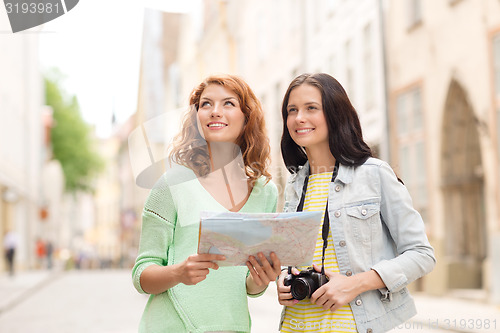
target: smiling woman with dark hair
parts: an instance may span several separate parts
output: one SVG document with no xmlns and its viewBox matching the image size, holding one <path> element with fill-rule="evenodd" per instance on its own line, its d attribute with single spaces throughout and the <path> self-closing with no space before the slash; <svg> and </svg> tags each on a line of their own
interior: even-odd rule
<svg viewBox="0 0 500 333">
<path fill-rule="evenodd" d="M 190 100 L 191 106 L 184 120 L 181 132 L 176 138 L 169 160 L 177 165 L 166 172 L 152 190 L 144 206 L 142 231 L 139 252 L 133 271 L 134 285 L 139 292 L 151 294 L 140 324 L 140 332 L 250 332 L 250 320 L 246 296 L 258 296 L 264 292 L 270 281 L 274 281 L 280 273 L 280 262 L 276 255 L 271 254 L 272 264 L 262 256 L 259 263 L 252 255 L 248 260 L 247 267 L 219 267 L 217 262 L 226 259 L 220 254 L 197 254 L 200 217 L 200 211 L 229 211 L 250 213 L 275 212 L 277 200 L 277 188 L 270 180 L 270 175 L 267 170 L 269 159 L 269 142 L 265 132 L 264 116 L 260 103 L 246 83 L 238 77 L 229 75 L 220 75 L 207 78 L 193 90 Z"/>
<path fill-rule="evenodd" d="M 284 123 L 281 147 L 285 165 L 292 174 L 285 190 L 285 211 L 323 211 L 324 225 L 319 231 L 313 263 L 315 272 L 328 277 L 305 297 L 299 288 L 302 284 L 294 284 L 299 273 L 297 269 L 292 269 L 290 274 L 284 271 L 278 279 L 278 300 L 284 307 L 280 328 L 282 332 L 382 332 L 387 331 L 412 317 L 416 312 L 414 303 L 406 287 L 409 283 L 430 272 L 435 264 L 434 251 L 428 241 L 421 216 L 412 206 L 410 195 L 388 164 L 373 157 L 369 146 L 364 142 L 358 116 L 342 86 L 328 74 L 302 74 L 292 81 L 284 97 L 281 111 Z"/>
</svg>

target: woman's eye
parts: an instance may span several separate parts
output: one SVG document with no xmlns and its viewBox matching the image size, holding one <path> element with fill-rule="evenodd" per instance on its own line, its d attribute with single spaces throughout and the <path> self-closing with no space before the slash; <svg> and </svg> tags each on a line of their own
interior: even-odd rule
<svg viewBox="0 0 500 333">
<path fill-rule="evenodd" d="M 223 104 L 226 105 L 235 106 L 235 104 L 234 103 L 230 101 L 227 101 Z"/>
<path fill-rule="evenodd" d="M 205 101 L 201 103 L 200 107 L 205 107 L 210 106 L 210 103 L 207 101 Z"/>
<path fill-rule="evenodd" d="M 288 108 L 288 112 L 289 114 L 297 111 L 298 110 L 294 108 L 290 108 L 289 110 Z"/>
<path fill-rule="evenodd" d="M 318 109 L 314 106 L 309 106 L 308 109 L 311 110 L 315 110 Z"/>
</svg>

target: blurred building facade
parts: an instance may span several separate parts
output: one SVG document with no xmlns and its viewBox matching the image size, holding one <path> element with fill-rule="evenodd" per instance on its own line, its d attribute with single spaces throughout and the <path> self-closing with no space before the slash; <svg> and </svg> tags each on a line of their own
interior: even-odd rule
<svg viewBox="0 0 500 333">
<path fill-rule="evenodd" d="M 380 8 L 378 1 L 321 1 L 246 1 L 242 4 L 235 1 L 228 2 L 227 9 L 228 31 L 232 32 L 236 51 L 236 64 L 235 73 L 244 77 L 254 89 L 264 106 L 268 130 L 271 143 L 274 180 L 282 190 L 289 174 L 285 169 L 280 152 L 280 142 L 283 125 L 281 113 L 281 105 L 282 99 L 291 80 L 301 73 L 325 72 L 335 77 L 345 88 L 359 114 L 365 138 L 376 154 L 384 159 L 388 159 L 388 146 L 385 121 L 386 109 L 384 64 Z"/>
<path fill-rule="evenodd" d="M 119 187 L 120 191 L 119 199 L 120 225 L 120 267 L 132 267 L 136 257 L 140 239 L 141 221 L 142 210 L 148 190 L 137 186 L 132 167 L 128 140 L 131 133 L 137 126 L 136 115 L 132 115 L 127 121 L 116 129 L 114 136 L 119 143 L 119 147 L 115 162 L 117 166 Z"/>
<path fill-rule="evenodd" d="M 54 249 L 64 242 L 62 240 L 69 237 L 62 213 L 65 209 L 64 200 L 64 193 L 65 181 L 61 163 L 52 157 L 51 138 L 51 131 L 55 124 L 52 107 L 44 106 L 42 115 L 43 119 L 43 141 L 45 149 L 40 181 L 41 191 L 41 211 L 40 215 L 41 223 L 41 228 L 36 234 L 36 238 L 48 245 Z"/>
<path fill-rule="evenodd" d="M 117 158 L 120 146 L 120 142 L 116 136 L 105 139 L 100 139 L 99 146 L 100 155 L 105 157 L 106 170 L 98 177 L 96 184 L 96 191 L 94 195 L 95 218 L 93 226 L 86 233 L 86 241 L 94 247 L 96 251 L 96 255 L 100 262 L 100 267 L 109 267 L 114 266 L 119 262 L 121 255 L 121 243 L 120 208 L 120 199 L 121 195 L 120 188 Z"/>
<path fill-rule="evenodd" d="M 115 136 L 119 143 L 119 149 L 117 157 L 121 193 L 120 206 L 120 220 L 122 249 L 121 254 L 123 265 L 130 266 L 135 259 L 140 239 L 141 218 L 143 206 L 149 191 L 168 166 L 166 161 L 168 145 L 176 134 L 183 114 L 186 108 L 182 108 L 179 91 L 182 80 L 178 66 L 177 57 L 180 34 L 179 28 L 183 15 L 175 13 L 167 13 L 147 8 L 144 13 L 143 33 L 137 105 L 137 112 L 116 130 Z"/>
<path fill-rule="evenodd" d="M 382 24 L 380 3 L 376 1 L 291 1 L 279 0 L 270 2 L 265 0 L 247 1 L 231 1 L 205 0 L 201 9 L 183 17 L 181 25 L 177 61 L 182 80 L 179 90 L 181 100 L 186 102 L 191 90 L 208 75 L 220 73 L 231 73 L 243 77 L 250 85 L 262 103 L 266 116 L 266 123 L 271 143 L 273 179 L 282 192 L 288 175 L 281 157 L 280 141 L 283 124 L 280 111 L 282 98 L 291 80 L 299 74 L 307 72 L 326 72 L 336 77 L 349 93 L 359 113 L 365 136 L 377 155 L 388 160 L 389 151 L 386 125 L 387 113 L 384 65 Z M 280 196 L 279 209 L 283 204 L 283 196 Z"/>
<path fill-rule="evenodd" d="M 390 162 L 411 193 L 415 206 L 423 215 L 429 237 L 438 257 L 438 265 L 432 273 L 413 284 L 413 288 L 436 294 L 465 289 L 479 290 L 491 300 L 500 303 L 500 156 L 500 2 L 493 0 L 452 0 L 436 3 L 429 0 L 332 1 L 326 0 L 229 1 L 205 0 L 202 7 L 189 15 L 179 16 L 175 28 L 166 25 L 160 37 L 165 43 L 156 53 L 175 52 L 176 56 L 162 65 L 164 87 L 164 112 L 187 105 L 189 93 L 202 79 L 211 74 L 230 73 L 242 76 L 252 87 L 264 106 L 272 150 L 272 174 L 277 185 L 282 188 L 288 174 L 282 162 L 279 145 L 283 125 L 280 114 L 281 100 L 290 81 L 299 74 L 306 72 L 326 72 L 337 78 L 346 89 L 360 116 L 365 138 L 379 157 Z M 145 83 L 142 69 L 140 97 L 149 89 Z M 179 39 L 165 38 L 178 31 Z M 146 102 L 140 102 L 139 109 L 145 110 Z"/>
<path fill-rule="evenodd" d="M 38 39 L 37 34 L 20 34 L 13 37 L 9 34 L 0 34 L 0 43 L 1 47 L 0 58 L 0 113 L 2 121 L 0 123 L 0 234 L 2 238 L 8 230 L 12 230 L 17 234 L 18 242 L 15 259 L 16 268 L 30 267 L 35 263 L 34 252 L 36 235 L 40 227 L 41 189 L 40 182 L 42 166 L 44 162 L 44 145 L 42 127 L 43 83 L 38 64 Z M 0 17 L 0 31 L 11 32 L 7 14 L 2 13 Z M 4 255 L 0 259 L 0 269 L 5 268 Z"/>
<path fill-rule="evenodd" d="M 50 135 L 52 127 L 58 125 L 54 122 L 52 109 L 45 105 L 44 79 L 39 61 L 39 36 L 37 28 L 28 33 L 11 34 L 7 15 L 3 12 L 0 16 L 0 31 L 5 33 L 0 34 L 0 73 L 0 113 L 1 117 L 0 128 L 0 234 L 2 238 L 10 229 L 16 233 L 18 242 L 14 261 L 16 270 L 24 270 L 36 268 L 48 268 L 48 259 L 39 257 L 42 253 L 45 257 L 54 250 L 54 255 L 64 252 L 64 260 L 69 259 L 71 250 L 85 247 L 84 233 L 89 227 L 94 219 L 93 199 L 90 194 L 82 194 L 68 195 L 64 194 L 64 177 L 61 165 L 58 161 L 53 159 Z M 0 272 L 7 270 L 3 254 L 0 258 Z M 37 244 L 44 244 L 43 252 Z"/>
<path fill-rule="evenodd" d="M 473 288 L 485 290 L 496 302 L 500 303 L 500 261 L 498 244 L 500 240 L 499 183 L 499 109 L 498 99 L 500 88 L 500 2 L 491 0 L 479 1 L 454 0 L 437 2 L 425 0 L 412 1 L 390 1 L 387 13 L 387 48 L 391 111 L 390 115 L 393 164 L 397 166 L 413 196 L 414 203 L 424 216 L 430 238 L 438 256 L 438 266 L 428 279 L 428 289 L 438 293 L 451 289 Z"/>
</svg>

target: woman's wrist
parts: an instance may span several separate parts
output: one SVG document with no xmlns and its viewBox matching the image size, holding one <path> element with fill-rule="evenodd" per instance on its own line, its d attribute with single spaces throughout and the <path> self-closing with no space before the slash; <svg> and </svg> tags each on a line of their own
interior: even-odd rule
<svg viewBox="0 0 500 333">
<path fill-rule="evenodd" d="M 182 268 L 182 264 L 173 264 L 175 265 L 165 266 L 164 267 L 165 272 L 164 270 L 165 277 L 170 277 L 170 282 L 174 285 L 170 286 L 172 287 L 180 283 L 182 283 L 182 275 L 183 273 Z"/>
<path fill-rule="evenodd" d="M 258 286 L 250 275 L 248 275 L 246 279 L 246 286 L 247 294 L 252 295 L 256 295 L 260 293 L 266 289 L 267 287 L 267 285 Z"/>
<path fill-rule="evenodd" d="M 158 294 L 164 292 L 182 282 L 182 268 L 180 264 L 168 266 L 152 265 L 146 268 L 141 275 L 141 286 L 145 292 L 152 294 Z"/>
<path fill-rule="evenodd" d="M 370 270 L 365 272 L 353 275 L 352 278 L 356 281 L 355 285 L 358 292 L 358 295 L 366 291 L 379 289 L 385 287 L 384 283 L 378 274 L 375 270 Z"/>
</svg>

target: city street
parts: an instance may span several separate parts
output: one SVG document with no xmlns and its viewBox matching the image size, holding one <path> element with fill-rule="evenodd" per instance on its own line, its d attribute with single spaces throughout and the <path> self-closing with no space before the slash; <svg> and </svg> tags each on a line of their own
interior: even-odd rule
<svg viewBox="0 0 500 333">
<path fill-rule="evenodd" d="M 147 297 L 136 292 L 132 285 L 129 271 L 71 271 L 48 276 L 38 289 L 23 294 L 23 299 L 9 309 L 4 310 L 0 315 L 0 332 L 23 333 L 43 333 L 47 332 L 56 333 L 102 332 L 111 333 L 128 333 L 137 332 L 138 323 Z"/>
<path fill-rule="evenodd" d="M 78 333 L 82 332 L 103 333 L 128 333 L 136 332 L 141 315 L 147 300 L 147 296 L 138 294 L 132 286 L 129 270 L 82 270 L 76 271 L 50 273 L 45 271 L 22 272 L 12 278 L 5 275 L 0 277 L 0 332 L 19 333 Z M 473 304 L 469 301 L 449 298 L 434 298 L 423 295 L 415 295 L 419 314 L 410 321 L 391 331 L 391 333 L 433 333 L 456 332 L 474 332 L 489 333 L 498 332 L 500 328 L 500 308 L 482 303 Z M 248 300 L 252 319 L 252 333 L 260 333 L 277 332 L 281 309 L 276 299 L 276 288 L 273 282 L 262 297 Z"/>
</svg>

